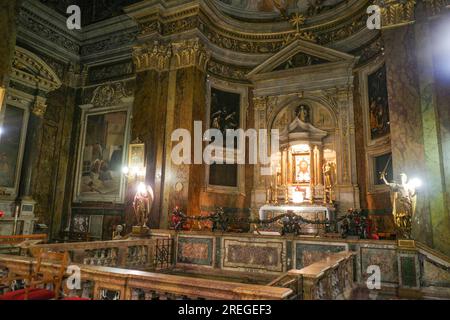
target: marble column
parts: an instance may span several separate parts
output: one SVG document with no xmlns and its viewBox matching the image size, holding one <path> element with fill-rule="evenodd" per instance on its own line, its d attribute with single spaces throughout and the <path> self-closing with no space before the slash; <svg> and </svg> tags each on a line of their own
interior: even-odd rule
<svg viewBox="0 0 450 320">
<path fill-rule="evenodd" d="M 425 11 L 419 6 L 416 11 L 415 37 L 416 43 L 416 53 L 419 89 L 420 95 L 420 112 L 423 129 L 424 153 L 425 158 L 426 180 L 424 185 L 428 192 L 428 198 L 430 209 L 430 215 L 433 237 L 433 246 L 437 249 L 447 254 L 450 254 L 450 230 L 448 205 L 446 197 L 444 167 L 444 159 L 442 151 L 442 144 L 440 132 L 440 118 L 439 111 L 437 107 L 436 82 L 434 71 L 433 50 L 434 46 L 433 41 L 433 33 L 431 28 L 431 24 Z M 448 37 L 448 34 L 442 35 L 443 36 Z"/>
<path fill-rule="evenodd" d="M 33 176 L 37 167 L 36 163 L 39 157 L 39 150 L 41 143 L 41 134 L 43 123 L 43 117 L 47 108 L 45 99 L 40 97 L 36 97 L 36 100 L 31 108 L 30 116 L 28 122 L 26 139 L 23 158 L 19 190 L 18 199 L 32 201 L 32 186 Z"/>
<path fill-rule="evenodd" d="M 0 3 L 0 39 L 2 39 L 2 44 L 0 47 L 0 115 L 1 115 L 4 103 L 5 91 L 8 85 L 10 71 L 13 58 L 16 41 L 16 17 L 22 0 L 2 0 Z"/>
<path fill-rule="evenodd" d="M 188 214 L 198 215 L 200 211 L 200 195 L 204 180 L 204 164 L 189 164 L 175 165 L 172 160 L 171 153 L 173 148 L 178 142 L 171 142 L 171 136 L 175 129 L 187 129 L 194 137 L 194 121 L 201 121 L 205 124 L 206 110 L 206 64 L 209 58 L 208 54 L 198 38 L 187 40 L 176 41 L 166 44 L 154 43 L 150 49 L 145 45 L 135 50 L 134 55 L 134 61 L 138 72 L 133 115 L 132 137 L 138 137 L 146 143 L 147 153 L 147 179 L 149 184 L 154 186 L 155 199 L 149 225 L 154 228 L 167 228 L 169 224 L 169 214 L 174 207 L 178 206 Z"/>
<path fill-rule="evenodd" d="M 146 153 L 147 184 L 153 187 L 154 195 L 154 201 L 149 220 L 149 227 L 154 228 L 159 228 L 159 223 L 162 214 L 161 209 L 163 182 L 164 152 L 165 120 L 167 101 L 167 92 L 169 77 L 169 71 L 151 69 L 147 70 L 138 71 L 136 81 L 136 87 L 134 104 L 133 109 L 132 134 L 132 140 L 139 139 L 145 143 Z M 131 212 L 126 214 L 130 219 L 128 223 L 133 226 L 134 220 L 134 214 Z M 135 191 L 131 185 L 129 187 L 129 199 L 134 196 Z"/>
<path fill-rule="evenodd" d="M 444 179 L 443 175 L 444 163 L 439 123 L 440 117 L 436 104 L 435 79 L 433 72 L 433 44 L 428 19 L 419 5 L 416 11 L 416 24 L 384 30 L 382 35 L 385 45 L 385 49 L 392 146 L 394 179 L 399 180 L 398 175 L 403 172 L 407 174 L 409 178 L 417 177 L 423 179 L 424 185 L 418 192 L 416 215 L 413 221 L 413 237 L 418 241 L 425 243 L 446 254 L 450 254 L 450 239 L 449 218 Z"/>
<path fill-rule="evenodd" d="M 0 86 L 7 87 L 7 81 L 11 66 L 12 61 L 14 54 L 14 50 L 16 42 L 16 17 L 22 1 L 16 0 L 2 0 L 0 3 L 0 37 L 2 40 L 2 46 L 0 46 Z"/>
</svg>

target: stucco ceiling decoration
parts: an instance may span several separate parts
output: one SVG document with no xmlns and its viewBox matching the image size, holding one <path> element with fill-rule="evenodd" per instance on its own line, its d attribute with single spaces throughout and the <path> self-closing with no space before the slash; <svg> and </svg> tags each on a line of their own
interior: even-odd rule
<svg viewBox="0 0 450 320">
<path fill-rule="evenodd" d="M 218 5 L 221 10 L 229 15 L 239 19 L 254 20 L 281 20 L 286 19 L 295 13 L 300 13 L 305 16 L 312 17 L 334 9 L 341 4 L 347 2 L 346 0 L 214 0 Z"/>
</svg>

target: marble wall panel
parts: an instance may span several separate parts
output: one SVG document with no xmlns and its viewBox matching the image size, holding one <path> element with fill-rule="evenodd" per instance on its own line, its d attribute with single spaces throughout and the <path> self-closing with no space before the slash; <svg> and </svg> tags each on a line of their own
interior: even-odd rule
<svg viewBox="0 0 450 320">
<path fill-rule="evenodd" d="M 347 250 L 348 248 L 346 244 L 335 245 L 327 243 L 319 244 L 315 243 L 295 242 L 295 269 L 301 269 L 321 260 L 325 259 L 330 253 L 335 253 Z"/>
<path fill-rule="evenodd" d="M 223 247 L 222 268 L 228 270 L 255 272 L 281 272 L 285 271 L 286 246 L 284 241 L 257 239 L 235 239 L 223 238 Z"/>
<path fill-rule="evenodd" d="M 366 281 L 368 276 L 367 271 L 368 267 L 372 265 L 380 267 L 381 275 L 381 284 L 397 284 L 399 280 L 398 271 L 397 251 L 395 249 L 385 248 L 376 248 L 360 247 L 361 263 L 361 277 L 362 281 Z"/>
<path fill-rule="evenodd" d="M 206 266 L 214 267 L 215 242 L 215 238 L 210 237 L 206 238 L 198 237 L 189 237 L 179 236 L 177 243 L 177 251 L 176 249 L 177 256 L 176 260 L 178 264 L 186 264 Z"/>
</svg>

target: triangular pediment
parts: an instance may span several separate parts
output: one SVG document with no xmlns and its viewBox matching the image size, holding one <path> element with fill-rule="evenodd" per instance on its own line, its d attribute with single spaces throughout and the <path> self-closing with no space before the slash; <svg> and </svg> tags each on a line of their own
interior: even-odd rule
<svg viewBox="0 0 450 320">
<path fill-rule="evenodd" d="M 323 139 L 329 134 L 325 131 L 315 127 L 311 124 L 303 121 L 296 117 L 280 134 L 280 143 L 283 145 L 288 144 L 294 142 L 298 142 L 307 143 L 312 142 L 321 144 Z"/>
<path fill-rule="evenodd" d="M 258 66 L 248 74 L 248 78 L 252 79 L 259 75 L 286 70 L 321 65 L 341 63 L 346 63 L 353 64 L 356 58 L 354 56 L 329 48 L 310 42 L 299 39 L 297 39 L 274 55 Z"/>
<path fill-rule="evenodd" d="M 28 83 L 34 87 L 36 85 L 42 90 L 47 91 L 52 91 L 58 88 L 63 84 L 53 69 L 39 57 L 33 53 L 20 47 L 16 47 L 14 57 L 12 64 L 12 68 L 11 79 L 22 82 Z"/>
</svg>

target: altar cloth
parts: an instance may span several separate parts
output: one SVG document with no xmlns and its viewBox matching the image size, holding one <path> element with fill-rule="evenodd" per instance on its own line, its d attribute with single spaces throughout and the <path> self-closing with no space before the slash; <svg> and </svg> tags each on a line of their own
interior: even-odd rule
<svg viewBox="0 0 450 320">
<path fill-rule="evenodd" d="M 288 211 L 292 211 L 295 213 L 302 213 L 300 212 L 309 213 L 326 213 L 326 218 L 331 221 L 334 217 L 332 216 L 336 209 L 325 206 L 307 205 L 263 205 L 259 210 L 259 216 L 260 220 L 265 220 L 267 211 L 277 212 L 282 212 L 287 213 Z"/>
</svg>

